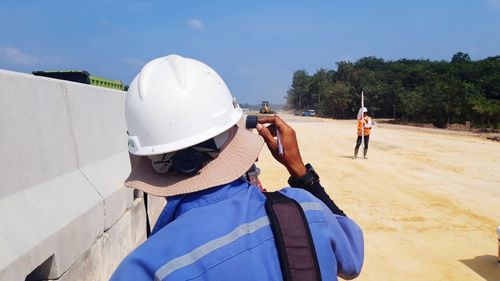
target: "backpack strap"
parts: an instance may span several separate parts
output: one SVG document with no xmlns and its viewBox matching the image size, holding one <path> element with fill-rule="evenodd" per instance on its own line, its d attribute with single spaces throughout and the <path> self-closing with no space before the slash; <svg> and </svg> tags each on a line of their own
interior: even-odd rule
<svg viewBox="0 0 500 281">
<path fill-rule="evenodd" d="M 321 281 L 321 274 L 318 261 L 309 226 L 304 213 L 299 203 L 292 199 L 278 192 L 264 192 L 263 194 L 267 197 L 265 206 L 270 223 L 274 236 L 284 281 Z"/>
</svg>

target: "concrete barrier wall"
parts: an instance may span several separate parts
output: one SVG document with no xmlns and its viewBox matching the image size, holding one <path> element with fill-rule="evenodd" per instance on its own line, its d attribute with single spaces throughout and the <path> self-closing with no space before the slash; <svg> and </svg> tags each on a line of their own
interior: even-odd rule
<svg viewBox="0 0 500 281">
<path fill-rule="evenodd" d="M 127 149 L 126 127 L 124 121 L 125 92 L 0 70 L 0 250 L 0 280 L 41 280 L 50 279 L 73 280 L 106 280 L 124 256 L 145 239 L 145 213 L 141 196 L 134 195 L 133 190 L 123 187 L 123 182 L 130 170 Z M 166 200 L 157 197 L 151 204 L 153 223 Z"/>
</svg>

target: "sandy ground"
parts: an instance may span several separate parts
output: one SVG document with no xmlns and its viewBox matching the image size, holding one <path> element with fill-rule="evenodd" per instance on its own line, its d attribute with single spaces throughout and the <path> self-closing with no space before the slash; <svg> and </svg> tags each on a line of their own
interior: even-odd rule
<svg viewBox="0 0 500 281">
<path fill-rule="evenodd" d="M 358 280 L 500 280 L 500 267 L 497 263 L 497 238 L 495 230 L 500 223 L 500 143 L 470 136 L 434 133 L 430 130 L 419 130 L 403 129 L 396 125 L 383 124 L 373 129 L 367 160 L 351 158 L 355 142 L 356 120 L 335 120 L 287 115 L 280 115 L 296 129 L 304 161 L 312 163 L 319 174 L 323 185 L 341 208 L 362 227 L 365 237 L 365 265 Z M 261 180 L 268 190 L 273 190 L 287 185 L 286 180 L 288 176 L 285 169 L 273 160 L 266 147 L 261 154 L 258 166 L 262 169 Z"/>
</svg>

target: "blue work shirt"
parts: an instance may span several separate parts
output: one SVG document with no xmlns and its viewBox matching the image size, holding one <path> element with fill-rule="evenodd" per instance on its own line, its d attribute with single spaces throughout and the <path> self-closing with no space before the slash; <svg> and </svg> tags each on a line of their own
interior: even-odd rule
<svg viewBox="0 0 500 281">
<path fill-rule="evenodd" d="M 266 198 L 258 188 L 244 181 L 237 180 L 229 184 L 194 193 L 169 198 L 168 203 L 162 212 L 154 228 L 151 236 L 141 245 L 124 259 L 111 278 L 112 281 L 138 280 L 216 280 L 220 281 L 273 280 L 283 280 L 274 239 L 264 205 Z M 337 275 L 346 279 L 354 278 L 359 274 L 362 266 L 364 252 L 362 231 L 350 218 L 333 214 L 324 204 L 308 192 L 298 188 L 284 188 L 280 192 L 300 203 L 309 224 L 323 280 L 337 280 Z"/>
</svg>

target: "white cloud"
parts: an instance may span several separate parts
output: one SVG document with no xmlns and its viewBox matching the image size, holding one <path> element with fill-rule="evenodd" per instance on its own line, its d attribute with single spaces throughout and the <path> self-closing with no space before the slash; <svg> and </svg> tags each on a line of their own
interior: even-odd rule
<svg viewBox="0 0 500 281">
<path fill-rule="evenodd" d="M 205 30 L 205 27 L 203 21 L 199 19 L 192 18 L 187 20 L 187 25 L 192 28 L 199 30 Z"/>
<path fill-rule="evenodd" d="M 40 63 L 41 59 L 35 56 L 25 53 L 20 50 L 16 48 L 10 47 L 3 47 L 5 48 L 0 48 L 0 59 L 5 60 L 10 63 L 17 65 L 35 65 Z"/>
<path fill-rule="evenodd" d="M 146 62 L 144 60 L 136 58 L 128 58 L 123 61 L 128 65 L 135 67 L 142 67 Z"/>
</svg>

